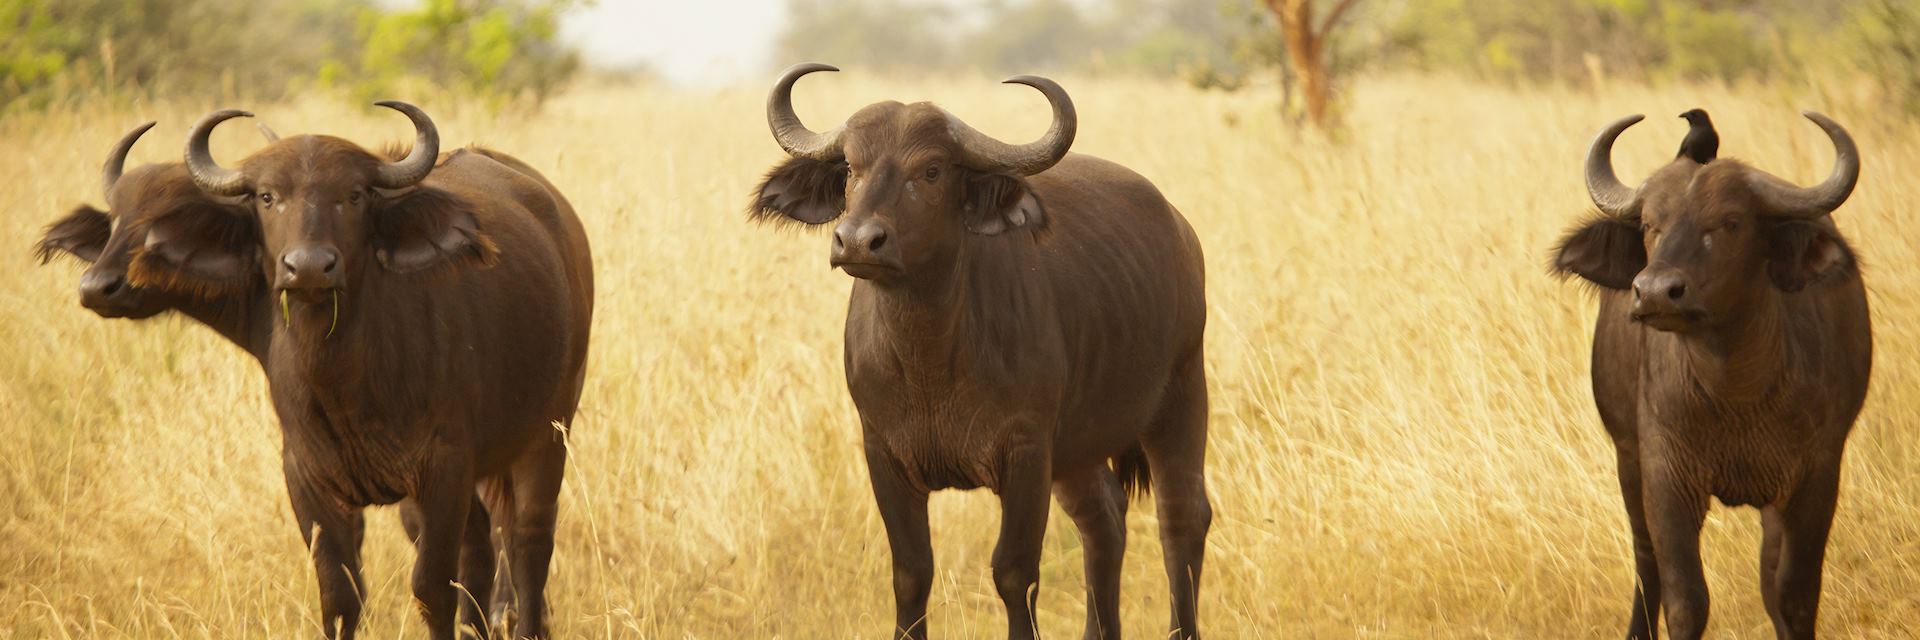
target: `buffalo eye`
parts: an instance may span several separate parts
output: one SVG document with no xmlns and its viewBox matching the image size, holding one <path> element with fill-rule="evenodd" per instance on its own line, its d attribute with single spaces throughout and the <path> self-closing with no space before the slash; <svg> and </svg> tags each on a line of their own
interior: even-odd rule
<svg viewBox="0 0 1920 640">
<path fill-rule="evenodd" d="M 349 204 L 357 205 L 361 203 L 363 196 L 362 191 L 356 190 L 349 194 L 348 199 Z"/>
<path fill-rule="evenodd" d="M 273 193 L 262 191 L 257 196 L 259 202 L 262 207 L 272 207 L 274 200 Z"/>
<path fill-rule="evenodd" d="M 925 180 L 930 183 L 937 182 L 937 181 L 941 174 L 941 169 L 938 164 L 928 166 L 925 173 Z"/>
</svg>

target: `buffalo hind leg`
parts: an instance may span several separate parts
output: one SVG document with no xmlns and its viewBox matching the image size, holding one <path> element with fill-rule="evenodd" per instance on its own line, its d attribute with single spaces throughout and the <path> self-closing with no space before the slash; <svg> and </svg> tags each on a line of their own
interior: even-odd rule
<svg viewBox="0 0 1920 640">
<path fill-rule="evenodd" d="M 1636 571 L 1636 580 L 1627 635 L 1628 640 L 1658 640 L 1659 610 L 1661 596 L 1659 566 L 1646 516 L 1637 446 L 1630 442 L 1615 441 L 1618 460 L 1619 482 L 1633 536 L 1633 549 Z"/>
<path fill-rule="evenodd" d="M 429 638 L 450 640 L 458 636 L 458 616 L 462 600 L 468 599 L 467 591 L 459 583 L 464 547 L 468 545 L 469 513 L 477 501 L 474 495 L 470 456 L 464 450 L 442 446 L 434 449 L 422 469 L 415 500 L 420 511 L 417 553 L 411 579 L 413 595 L 429 628 Z"/>
<path fill-rule="evenodd" d="M 512 466 L 511 475 L 514 508 L 508 545 L 515 618 L 513 634 L 514 638 L 545 638 L 549 635 L 545 589 L 549 575 L 558 511 L 558 501 L 564 475 L 566 447 L 557 434 L 553 439 L 541 438 Z"/>
<path fill-rule="evenodd" d="M 1775 629 L 1778 637 L 1784 639 L 1810 639 L 1815 637 L 1825 551 L 1836 505 L 1840 470 L 1839 459 L 1819 467 L 1801 483 L 1782 510 L 1784 529 L 1779 567 L 1775 578 L 1781 616 L 1786 626 Z"/>
<path fill-rule="evenodd" d="M 1002 511 L 1001 531 L 992 556 L 992 571 L 996 589 L 1007 610 L 1009 640 L 1025 640 L 1037 637 L 1036 614 L 1040 565 L 1045 530 L 1050 508 L 1051 454 L 1048 447 L 1025 443 L 1017 443 L 1010 447 L 1004 461 L 998 490 Z M 1013 428 L 1018 433 L 1051 433 L 1036 425 L 1021 425 Z"/>
<path fill-rule="evenodd" d="M 1661 605 L 1671 638 L 1675 640 L 1695 640 L 1703 636 L 1708 621 L 1710 601 L 1700 553 L 1700 533 L 1708 508 L 1708 495 L 1679 478 L 1673 470 L 1655 468 L 1645 470 L 1643 496 L 1660 572 Z"/>
<path fill-rule="evenodd" d="M 927 607 L 934 576 L 934 563 L 927 512 L 928 494 L 910 485 L 902 475 L 895 461 L 880 448 L 870 444 L 864 450 L 877 506 L 887 535 L 891 556 L 896 623 L 890 637 L 923 640 L 927 637 Z"/>
<path fill-rule="evenodd" d="M 496 573 L 496 557 L 492 540 L 489 513 L 477 495 L 470 501 L 460 554 L 459 580 L 463 588 L 459 597 L 459 625 L 483 640 L 492 636 L 489 611 L 490 601 L 493 596 Z"/>
<path fill-rule="evenodd" d="M 1761 509 L 1763 534 L 1760 561 L 1760 588 L 1765 608 L 1777 633 L 1783 638 L 1788 627 L 1782 611 L 1778 575 L 1778 567 L 1785 540 L 1785 525 L 1783 512 L 1778 505 L 1763 505 Z"/>
<path fill-rule="evenodd" d="M 351 640 L 356 634 L 362 608 L 360 559 L 359 555 L 364 533 L 364 518 L 360 509 L 345 507 L 311 487 L 303 486 L 289 473 L 289 492 L 296 519 L 313 561 L 321 604 L 321 622 L 324 637 Z"/>
<path fill-rule="evenodd" d="M 1151 470 L 1151 483 L 1159 520 L 1165 566 L 1170 585 L 1172 609 L 1169 638 L 1180 639 L 1197 638 L 1197 607 L 1206 540 L 1213 514 L 1205 485 L 1205 462 L 1208 410 L 1206 383 L 1202 360 L 1196 356 L 1187 360 L 1168 389 L 1159 421 L 1141 442 Z"/>
<path fill-rule="evenodd" d="M 1087 586 L 1087 616 L 1084 639 L 1120 639 L 1119 610 L 1120 580 L 1126 541 L 1125 519 L 1128 501 L 1119 479 L 1112 469 L 1103 463 L 1055 480 L 1053 487 L 1054 496 L 1074 522 L 1082 540 Z"/>
</svg>

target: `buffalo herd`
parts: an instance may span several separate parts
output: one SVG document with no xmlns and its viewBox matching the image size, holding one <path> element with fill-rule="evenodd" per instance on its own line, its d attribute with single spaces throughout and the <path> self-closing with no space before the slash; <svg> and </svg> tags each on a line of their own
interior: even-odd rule
<svg viewBox="0 0 1920 640">
<path fill-rule="evenodd" d="M 588 237 L 570 202 L 542 173 L 503 151 L 471 145 L 444 152 L 433 119 L 410 103 L 384 102 L 413 123 L 415 140 L 376 152 L 332 135 L 276 136 L 231 167 L 212 160 L 210 132 L 246 111 L 217 110 L 192 125 L 181 161 L 125 168 L 128 153 L 154 122 L 135 127 L 112 146 L 101 173 L 107 211 L 84 206 L 48 226 L 35 250 L 43 261 L 62 253 L 89 263 L 79 282 L 81 304 L 101 317 L 140 319 L 174 310 L 213 330 L 258 361 L 280 423 L 287 495 L 319 580 L 319 628 L 327 638 L 355 638 L 361 616 L 363 509 L 395 503 L 417 552 L 410 588 L 433 637 L 547 637 L 546 591 L 569 435 L 584 384 L 595 293 Z M 1049 101 L 1051 125 L 1035 142 L 1012 145 L 984 134 L 932 103 L 875 102 L 821 132 L 804 126 L 790 103 L 796 81 L 829 65 L 797 64 L 777 78 L 765 108 L 773 139 L 787 155 L 756 185 L 746 212 L 751 221 L 832 227 L 828 262 L 852 276 L 842 360 L 876 504 L 891 550 L 895 637 L 924 638 L 935 573 L 927 503 L 933 490 L 990 488 L 1003 513 L 990 567 L 1012 639 L 1034 637 L 1043 534 L 1055 499 L 1080 533 L 1086 572 L 1085 638 L 1120 638 L 1120 581 L 1130 501 L 1152 491 L 1168 583 L 1169 638 L 1197 638 L 1197 603 L 1212 509 L 1205 478 L 1208 408 L 1204 258 L 1196 232 L 1150 180 L 1117 163 L 1071 152 L 1079 116 L 1066 90 L 1045 77 L 1012 77 Z M 1760 591 L 1779 638 L 1812 638 L 1845 441 L 1867 394 L 1872 347 L 1869 313 L 1856 257 L 1832 219 L 1859 179 L 1860 154 L 1848 132 L 1826 116 L 1807 112 L 1836 148 L 1829 179 L 1804 188 L 1691 143 L 1637 187 L 1622 183 L 1611 166 L 1613 142 L 1641 116 L 1620 119 L 1599 132 L 1585 160 L 1585 181 L 1596 211 L 1555 246 L 1552 271 L 1590 283 L 1600 297 L 1592 350 L 1593 399 L 1614 446 L 1637 570 L 1627 637 L 1655 639 L 1663 616 L 1672 638 L 1701 638 L 1709 609 L 1698 536 L 1711 501 L 1759 507 L 1764 528 Z"/>
</svg>

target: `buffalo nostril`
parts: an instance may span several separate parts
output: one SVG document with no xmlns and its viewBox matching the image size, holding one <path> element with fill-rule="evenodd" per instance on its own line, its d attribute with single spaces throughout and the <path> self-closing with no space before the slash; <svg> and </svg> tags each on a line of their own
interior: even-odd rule
<svg viewBox="0 0 1920 640">
<path fill-rule="evenodd" d="M 875 234 L 869 241 L 868 246 L 869 251 L 878 251 L 888 241 L 888 236 L 883 232 Z"/>
<path fill-rule="evenodd" d="M 843 249 L 845 244 L 843 236 L 839 233 L 835 233 L 833 236 L 833 245 L 836 250 Z"/>
<path fill-rule="evenodd" d="M 294 273 L 298 271 L 298 267 L 295 265 L 292 255 L 284 256 L 283 255 L 282 262 L 283 267 L 290 273 Z"/>
<path fill-rule="evenodd" d="M 321 271 L 326 274 L 332 274 L 334 271 L 338 263 L 338 256 L 330 254 L 326 256 L 326 262 Z"/>
<path fill-rule="evenodd" d="M 123 288 L 126 283 L 125 278 L 115 277 L 101 288 L 102 293 L 110 296 L 116 294 Z"/>
<path fill-rule="evenodd" d="M 1668 299 L 1677 300 L 1683 297 L 1686 292 L 1686 286 L 1683 284 L 1675 284 L 1670 287 L 1667 292 Z"/>
</svg>

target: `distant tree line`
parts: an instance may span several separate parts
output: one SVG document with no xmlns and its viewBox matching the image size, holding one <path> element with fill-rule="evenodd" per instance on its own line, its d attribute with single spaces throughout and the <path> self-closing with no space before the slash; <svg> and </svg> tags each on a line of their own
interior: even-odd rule
<svg viewBox="0 0 1920 640">
<path fill-rule="evenodd" d="M 557 40 L 558 16 L 577 0 L 429 0 L 403 8 L 369 0 L 0 0 L 0 103 L 6 109 L 41 106 L 59 100 L 100 95 L 189 94 L 271 98 L 310 89 L 340 89 L 373 96 L 399 83 L 417 82 L 504 99 L 539 98 L 555 90 L 577 69 L 576 55 Z"/>
<path fill-rule="evenodd" d="M 827 60 L 880 72 L 946 71 L 1123 73 L 1183 78 L 1196 86 L 1232 90 L 1257 80 L 1281 86 L 1283 111 L 1294 118 L 1335 110 L 1341 80 L 1365 69 L 1443 72 L 1503 82 L 1598 85 L 1608 79 L 1816 80 L 1843 72 L 1875 82 L 1891 103 L 1920 116 L 1920 0 L 1532 0 L 1524 3 L 1457 0 L 787 0 L 787 21 L 769 66 L 802 59 Z M 589 0 L 424 0 L 400 4 L 378 0 L 0 0 L 0 112 L 78 97 L 179 94 L 268 99 L 306 90 L 350 91 L 364 98 L 415 83 L 501 100 L 538 100 L 564 85 L 579 69 L 578 57 L 558 36 L 559 15 Z M 1288 31 L 1284 16 L 1320 16 L 1310 25 Z M 1312 40 L 1289 47 L 1289 32 Z M 1308 81 L 1309 68 L 1324 74 Z"/>
<path fill-rule="evenodd" d="M 987 0 L 983 2 L 957 2 L 953 0 L 788 0 L 785 29 L 775 45 L 776 60 L 828 60 L 878 71 L 961 69 L 1000 73 L 1043 71 L 1120 71 L 1172 76 L 1197 65 L 1232 66 L 1235 42 L 1251 28 L 1216 0 L 1114 0 L 1097 4 L 1075 0 Z"/>
<path fill-rule="evenodd" d="M 788 0 L 788 23 L 776 46 L 776 60 L 827 60 L 884 71 L 969 69 L 997 73 L 1040 71 L 1114 72 L 1180 76 L 1197 86 L 1234 90 L 1253 80 L 1272 77 L 1289 96 L 1284 107 L 1292 116 L 1306 117 L 1315 91 L 1337 92 L 1340 79 L 1363 69 L 1443 72 L 1501 82 L 1594 85 L 1605 80 L 1802 80 L 1840 72 L 1863 72 L 1915 115 L 1920 109 L 1920 0 L 1531 0 L 1525 3 L 1458 0 L 1121 0 L 1101 3 L 1059 0 Z M 1311 41 L 1290 49 L 1283 16 L 1320 16 L 1294 33 Z M 1298 53 L 1313 52 L 1328 76 L 1307 83 Z M 1322 25 L 1326 17 L 1339 17 L 1338 24 Z"/>
</svg>

